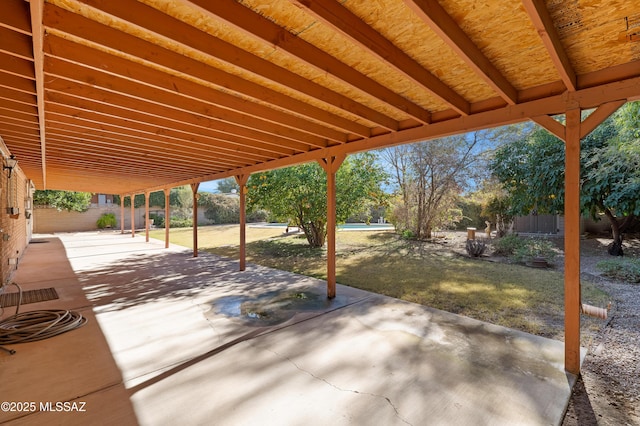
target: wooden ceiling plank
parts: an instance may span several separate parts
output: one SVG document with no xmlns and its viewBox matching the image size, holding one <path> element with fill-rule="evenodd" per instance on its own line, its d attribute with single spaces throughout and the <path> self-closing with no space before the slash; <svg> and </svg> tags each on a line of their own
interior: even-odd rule
<svg viewBox="0 0 640 426">
<path fill-rule="evenodd" d="M 12 102 L 19 103 L 23 105 L 33 107 L 33 111 L 37 111 L 36 108 L 37 103 L 34 95 L 11 89 L 4 87 L 0 87 L 0 99 L 4 99 Z"/>
<path fill-rule="evenodd" d="M 23 0 L 2 0 L 2 12 L 0 15 L 0 26 L 27 35 L 31 35 L 31 24 L 29 12 L 29 4 Z"/>
<path fill-rule="evenodd" d="M 523 0 L 523 4 L 530 18 L 549 54 L 551 59 L 567 89 L 572 92 L 577 91 L 577 79 L 576 74 L 572 65 L 563 46 L 558 33 L 544 1 L 545 0 Z"/>
<path fill-rule="evenodd" d="M 218 0 L 214 2 L 207 0 L 184 0 L 183 2 L 191 4 L 212 18 L 230 25 L 246 34 L 294 57 L 314 67 L 322 72 L 327 73 L 367 95 L 372 96 L 399 111 L 409 115 L 426 125 L 431 122 L 430 112 L 363 74 L 313 45 L 298 37 L 269 20 L 234 0 Z"/>
<path fill-rule="evenodd" d="M 218 140 L 201 137 L 197 135 L 183 133 L 166 128 L 160 128 L 148 124 L 130 120 L 126 117 L 118 118 L 102 114 L 88 110 L 79 110 L 64 104 L 54 104 L 47 102 L 47 111 L 55 114 L 60 117 L 66 117 L 66 121 L 71 122 L 80 119 L 90 123 L 98 124 L 102 123 L 110 125 L 120 129 L 125 132 L 139 132 L 153 138 L 160 137 L 164 140 L 169 141 L 184 148 L 196 151 L 201 151 L 208 154 L 215 149 L 222 157 L 235 158 L 247 158 L 255 160 L 273 159 L 279 157 L 272 153 L 264 151 L 256 152 L 257 151 L 249 148 L 240 151 L 237 146 L 230 150 L 226 145 L 222 147 Z"/>
<path fill-rule="evenodd" d="M 218 164 L 204 159 L 197 162 L 188 162 L 178 157 L 170 157 L 181 161 L 171 161 L 161 154 L 142 156 L 140 152 L 131 150 L 100 145 L 98 151 L 92 146 L 73 140 L 65 140 L 60 143 L 52 144 L 50 156 L 52 160 L 60 161 L 62 160 L 80 164 L 92 164 L 94 169 L 111 170 L 116 166 L 121 165 L 127 166 L 137 170 L 143 170 L 147 172 L 181 172 L 186 173 L 204 170 Z M 218 170 L 224 170 L 226 166 L 220 165 Z M 100 163 L 100 166 L 96 167 L 95 162 Z M 57 138 L 51 138 L 52 143 Z"/>
<path fill-rule="evenodd" d="M 295 3 L 307 12 L 366 50 L 398 71 L 451 107 L 462 115 L 470 115 L 470 105 L 464 98 L 449 87 L 379 33 L 342 5 L 334 0 L 295 0 Z"/>
<path fill-rule="evenodd" d="M 28 115 L 35 121 L 37 121 L 37 109 L 35 106 L 15 101 L 11 98 L 2 97 L 2 93 L 0 93 L 0 108 L 7 110 L 14 111 L 24 115 Z"/>
<path fill-rule="evenodd" d="M 15 56 L 28 61 L 33 61 L 33 54 L 32 41 L 30 36 L 14 31 L 1 27 L 0 28 L 0 51 L 12 56 Z"/>
<path fill-rule="evenodd" d="M 404 0 L 405 4 L 431 28 L 434 32 L 490 86 L 509 104 L 514 105 L 519 100 L 517 91 L 501 72 L 496 68 L 469 37 L 464 32 L 455 21 L 436 0 Z"/>
<path fill-rule="evenodd" d="M 138 139 L 141 141 L 138 145 L 150 151 L 158 149 L 171 150 L 178 154 L 183 153 L 195 158 L 199 156 L 209 156 L 214 155 L 218 159 L 226 161 L 229 165 L 246 163 L 247 158 L 256 161 L 264 161 L 266 157 L 258 157 L 246 154 L 241 156 L 215 150 L 216 146 L 196 145 L 191 142 L 192 141 L 175 139 L 152 132 L 143 131 L 129 127 L 118 126 L 106 121 L 97 121 L 91 120 L 75 115 L 68 115 L 62 114 L 53 109 L 48 109 L 47 114 L 48 124 L 60 123 L 79 127 L 83 129 L 94 129 L 98 128 L 100 131 L 107 132 L 115 138 L 119 136 L 124 136 Z"/>
<path fill-rule="evenodd" d="M 19 91 L 27 94 L 36 95 L 35 81 L 32 79 L 24 78 L 23 76 L 19 76 L 3 72 L 4 71 L 0 70 L 0 87 L 13 90 Z"/>
<path fill-rule="evenodd" d="M 251 161 L 235 159 L 230 159 L 217 153 L 211 152 L 207 154 L 194 155 L 189 151 L 176 144 L 171 144 L 161 141 L 149 141 L 139 136 L 112 132 L 107 128 L 102 128 L 90 127 L 83 125 L 85 123 L 70 123 L 62 120 L 56 121 L 56 116 L 52 113 L 53 117 L 48 125 L 48 129 L 58 135 L 65 131 L 65 137 L 83 141 L 86 145 L 105 146 L 117 146 L 121 149 L 127 150 L 128 149 L 137 150 L 136 153 L 147 157 L 158 152 L 170 154 L 175 158 L 181 158 L 185 161 L 195 164 L 201 159 L 211 157 L 221 164 L 225 164 L 229 167 L 236 167 L 240 165 L 246 164 Z"/>
<path fill-rule="evenodd" d="M 90 72 L 96 79 L 96 72 L 119 79 L 119 86 L 125 87 L 128 92 L 135 93 L 140 91 L 129 83 L 142 84 L 152 90 L 156 89 L 162 92 L 153 91 L 154 99 L 160 99 L 166 96 L 163 92 L 168 92 L 172 96 L 183 96 L 206 104 L 213 115 L 235 123 L 259 123 L 265 129 L 266 122 L 281 127 L 280 132 L 292 131 L 292 139 L 306 141 L 317 147 L 323 147 L 327 145 L 325 138 L 342 143 L 347 141 L 345 134 L 315 123 L 307 122 L 297 117 L 212 89 L 181 78 L 163 73 L 130 61 L 49 35 L 45 48 L 50 58 L 55 58 L 69 62 L 72 68 L 76 65 L 89 68 L 89 70 L 83 70 L 81 75 L 88 81 Z M 304 132 L 312 137 L 300 136 Z M 102 81 L 109 81 L 108 77 Z"/>
<path fill-rule="evenodd" d="M 94 103 L 55 92 L 47 92 L 47 103 L 50 108 L 62 107 L 76 110 L 75 114 L 81 114 L 86 111 L 90 111 L 97 116 L 98 115 L 114 122 L 129 123 L 135 123 L 142 126 L 156 126 L 158 134 L 178 135 L 181 139 L 198 141 L 198 145 L 207 146 L 210 150 L 212 145 L 224 151 L 237 154 L 267 158 L 277 158 L 283 155 L 293 155 L 295 151 L 280 149 L 276 152 L 270 149 L 255 148 L 252 144 L 256 142 L 248 139 L 236 137 L 209 129 L 195 128 L 183 122 L 170 122 L 166 119 L 138 111 L 127 110 L 118 106 Z"/>
<path fill-rule="evenodd" d="M 325 123 L 333 128 L 364 137 L 370 136 L 370 129 L 366 126 L 359 124 L 352 120 L 341 117 L 273 90 L 179 54 L 86 18 L 51 5 L 45 9 L 45 26 L 54 27 L 56 31 L 60 31 L 124 53 L 178 72 L 186 74 L 229 91 L 233 91 L 258 101 L 265 102 L 297 115 L 302 115 L 317 122 Z"/>
<path fill-rule="evenodd" d="M 271 123 L 240 112 L 225 109 L 208 103 L 129 80 L 93 69 L 89 69 L 77 64 L 49 57 L 45 63 L 45 72 L 52 77 L 63 78 L 85 84 L 90 80 L 91 84 L 86 88 L 99 87 L 108 91 L 122 94 L 138 101 L 151 102 L 222 121 L 235 126 L 239 126 L 261 131 L 289 140 L 289 142 L 281 141 L 282 144 L 292 146 L 299 145 L 302 151 L 306 151 L 310 146 L 321 147 L 327 146 L 327 140 L 300 131 Z"/>
<path fill-rule="evenodd" d="M 31 80 L 35 80 L 34 67 L 33 61 L 23 59 L 0 51 L 0 71 L 2 71 L 13 75 Z"/>
<path fill-rule="evenodd" d="M 241 68 L 255 75 L 302 94 L 316 99 L 324 103 L 341 109 L 390 130 L 397 130 L 397 121 L 344 95 L 340 94 L 307 79 L 288 70 L 240 49 L 233 45 L 203 32 L 142 3 L 127 4 L 106 0 L 80 0 L 82 3 L 108 14 L 115 18 L 139 27 L 156 35 L 225 62 L 230 65 Z"/>
<path fill-rule="evenodd" d="M 155 119 L 164 120 L 164 124 L 185 129 L 190 128 L 194 131 L 226 140 L 230 144 L 236 145 L 239 150 L 245 145 L 282 155 L 292 155 L 302 150 L 292 148 L 286 145 L 287 142 L 273 135 L 241 127 L 235 127 L 208 117 L 193 114 L 161 105 L 146 102 L 140 102 L 118 93 L 104 91 L 94 87 L 90 97 L 84 85 L 69 81 L 50 82 L 47 91 L 47 96 L 53 101 L 67 102 L 70 97 L 80 102 L 79 108 L 86 108 L 99 109 L 107 108 L 102 112 L 122 117 L 130 117 L 138 114 L 151 116 Z M 117 112 L 110 112 L 110 110 L 117 110 Z M 147 120 L 143 115 L 142 120 Z"/>
</svg>

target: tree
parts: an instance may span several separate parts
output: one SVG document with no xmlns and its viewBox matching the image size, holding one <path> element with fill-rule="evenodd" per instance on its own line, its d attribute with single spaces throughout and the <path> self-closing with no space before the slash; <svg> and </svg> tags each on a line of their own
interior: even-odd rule
<svg viewBox="0 0 640 426">
<path fill-rule="evenodd" d="M 217 188 L 219 192 L 224 193 L 237 193 L 239 190 L 239 186 L 236 181 L 234 177 L 228 177 L 217 182 Z"/>
<path fill-rule="evenodd" d="M 277 220 L 287 221 L 292 225 L 300 227 L 312 247 L 320 247 L 324 245 L 326 235 L 327 209 L 326 174 L 317 162 L 297 166 L 269 171 L 252 175 L 248 182 L 247 204 L 250 209 L 263 208 L 269 210 Z M 383 202 L 384 196 L 381 186 L 385 178 L 385 174 L 381 167 L 375 163 L 375 154 L 365 153 L 348 157 L 343 163 L 336 174 L 336 213 L 338 222 L 343 222 L 353 214 L 367 209 L 370 204 Z"/>
<path fill-rule="evenodd" d="M 640 212 L 640 136 L 637 130 L 640 126 L 640 109 L 637 102 L 624 106 L 581 141 L 581 210 L 597 220 L 602 213 L 611 223 L 613 242 L 609 249 L 610 254 L 622 254 L 622 234 L 626 228 Z M 538 129 L 528 137 L 506 145 L 497 150 L 489 167 L 509 194 L 510 213 L 522 215 L 532 212 L 556 214 L 562 212 L 564 207 L 564 143 L 543 129 Z"/>
<path fill-rule="evenodd" d="M 87 192 L 76 192 L 52 190 L 36 190 L 34 194 L 34 204 L 53 207 L 61 211 L 63 210 L 83 212 L 87 210 L 91 201 L 92 194 Z"/>
<path fill-rule="evenodd" d="M 408 232 L 417 238 L 431 238 L 432 230 L 459 221 L 462 217 L 462 212 L 457 203 L 457 197 L 468 185 L 474 171 L 471 166 L 479 160 L 475 149 L 479 140 L 479 134 L 475 133 L 468 136 L 463 135 L 439 139 L 420 143 L 389 148 L 383 151 L 383 156 L 391 166 L 393 179 L 397 190 L 397 200 L 393 213 L 393 221 L 399 232 Z"/>
</svg>

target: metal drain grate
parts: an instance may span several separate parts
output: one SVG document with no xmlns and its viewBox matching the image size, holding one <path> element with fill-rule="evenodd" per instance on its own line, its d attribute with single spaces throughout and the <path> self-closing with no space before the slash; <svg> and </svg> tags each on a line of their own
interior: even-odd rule
<svg viewBox="0 0 640 426">
<path fill-rule="evenodd" d="M 46 288 L 44 289 L 40 289 L 23 291 L 21 303 L 22 305 L 27 304 L 57 299 L 59 298 L 55 288 Z M 0 294 L 0 307 L 16 306 L 19 301 L 19 293 L 15 292 L 13 293 L 8 293 Z"/>
</svg>

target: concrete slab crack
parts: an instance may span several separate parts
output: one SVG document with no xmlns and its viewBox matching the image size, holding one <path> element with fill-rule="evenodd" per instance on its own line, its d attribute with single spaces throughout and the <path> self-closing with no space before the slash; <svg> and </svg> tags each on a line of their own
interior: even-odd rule
<svg viewBox="0 0 640 426">
<path fill-rule="evenodd" d="M 279 357 L 284 359 L 294 366 L 298 370 L 312 377 L 316 380 L 322 381 L 329 386 L 341 392 L 346 392 L 363 395 L 371 396 L 377 398 L 384 399 L 387 403 L 394 411 L 395 415 L 399 420 L 408 425 L 413 426 L 409 421 L 402 417 L 398 408 L 389 397 L 386 396 L 368 392 L 363 392 L 353 389 L 346 389 L 336 385 L 324 378 L 320 377 L 309 371 L 301 367 L 294 361 L 288 357 L 278 353 L 275 351 L 267 349 L 270 352 Z"/>
</svg>

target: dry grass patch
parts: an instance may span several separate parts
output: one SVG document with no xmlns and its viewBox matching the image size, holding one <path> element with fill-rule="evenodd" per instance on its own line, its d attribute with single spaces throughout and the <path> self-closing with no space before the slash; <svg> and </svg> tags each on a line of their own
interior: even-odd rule
<svg viewBox="0 0 640 426">
<path fill-rule="evenodd" d="M 465 257 L 454 252 L 452 243 L 432 243 L 407 241 L 388 231 L 343 231 L 337 233 L 337 279 L 339 283 L 497 324 L 548 337 L 561 339 L 563 335 L 564 281 L 562 273 L 554 270 L 536 269 L 519 265 L 493 262 Z M 262 265 L 322 279 L 326 279 L 326 250 L 309 247 L 303 235 L 283 236 L 282 231 L 265 228 L 247 228 L 247 260 Z M 203 227 L 199 232 L 200 249 L 219 255 L 237 259 L 239 253 L 237 231 L 238 227 Z M 607 295 L 588 282 L 583 282 L 582 291 L 584 300 L 607 300 Z M 181 244 L 171 232 L 171 241 L 190 247 L 192 240 L 191 231 L 180 230 L 176 234 L 187 233 Z M 583 321 L 584 327 L 594 327 L 589 319 Z"/>
</svg>

